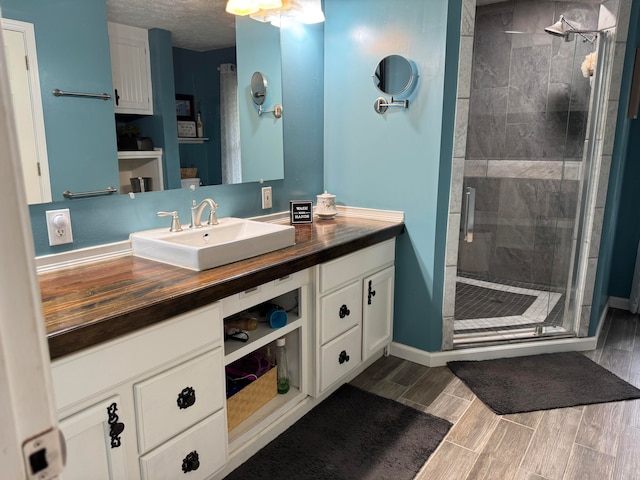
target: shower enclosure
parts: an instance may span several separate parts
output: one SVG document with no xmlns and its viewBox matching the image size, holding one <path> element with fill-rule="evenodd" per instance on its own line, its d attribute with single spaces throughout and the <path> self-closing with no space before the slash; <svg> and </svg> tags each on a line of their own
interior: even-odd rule
<svg viewBox="0 0 640 480">
<path fill-rule="evenodd" d="M 577 279 L 581 242 L 595 147 L 595 110 L 599 108 L 601 82 L 596 62 L 601 63 L 606 53 L 607 32 L 585 33 L 597 30 L 600 5 L 595 3 L 540 2 L 533 0 L 517 0 L 478 6 L 476 12 L 462 206 L 460 239 L 458 250 L 453 337 L 454 348 L 471 344 L 575 335 Z M 581 34 L 561 35 L 566 31 L 585 31 Z"/>
</svg>

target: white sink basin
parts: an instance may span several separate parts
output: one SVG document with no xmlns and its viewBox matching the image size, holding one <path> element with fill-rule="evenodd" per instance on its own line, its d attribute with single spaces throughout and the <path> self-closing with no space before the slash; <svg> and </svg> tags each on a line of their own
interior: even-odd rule
<svg viewBox="0 0 640 480">
<path fill-rule="evenodd" d="M 227 217 L 219 220 L 219 224 L 195 229 L 184 228 L 183 232 L 170 232 L 167 228 L 131 233 L 130 238 L 134 255 L 198 271 L 205 270 L 281 249 L 295 244 L 295 227 L 291 226 Z"/>
</svg>

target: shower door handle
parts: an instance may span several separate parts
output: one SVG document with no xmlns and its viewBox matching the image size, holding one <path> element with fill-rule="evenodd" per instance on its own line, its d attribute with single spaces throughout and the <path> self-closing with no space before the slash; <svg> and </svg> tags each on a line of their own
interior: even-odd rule
<svg viewBox="0 0 640 480">
<path fill-rule="evenodd" d="M 463 241 L 470 243 L 473 241 L 474 224 L 475 202 L 475 188 L 467 187 L 465 191 L 465 195 L 464 202 L 465 209 L 463 229 Z"/>
</svg>

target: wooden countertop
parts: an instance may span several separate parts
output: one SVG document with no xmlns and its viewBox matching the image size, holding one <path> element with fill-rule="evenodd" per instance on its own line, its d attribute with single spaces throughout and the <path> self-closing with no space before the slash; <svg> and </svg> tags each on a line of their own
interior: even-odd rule
<svg viewBox="0 0 640 480">
<path fill-rule="evenodd" d="M 317 221 L 310 225 L 296 225 L 296 245 L 249 259 L 201 272 L 197 272 L 129 255 L 40 274 L 39 278 L 44 316 L 51 359 L 55 359 L 115 338 L 284 276 L 387 240 L 404 232 L 404 223 L 340 216 L 330 220 Z"/>
</svg>

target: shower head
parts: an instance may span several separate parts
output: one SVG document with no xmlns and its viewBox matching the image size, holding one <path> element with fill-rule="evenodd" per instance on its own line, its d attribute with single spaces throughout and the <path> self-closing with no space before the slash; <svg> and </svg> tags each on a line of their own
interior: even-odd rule
<svg viewBox="0 0 640 480">
<path fill-rule="evenodd" d="M 563 16 L 565 15 L 560 15 L 559 20 L 549 27 L 544 28 L 545 32 L 555 36 L 563 37 L 567 43 L 573 40 L 573 35 L 576 34 L 580 35 L 584 40 L 594 44 L 596 37 L 595 35 L 589 36 L 584 33 L 599 33 L 599 31 L 580 30 Z M 567 29 L 565 25 L 570 28 Z"/>
<path fill-rule="evenodd" d="M 548 33 L 555 36 L 565 37 L 568 35 L 565 31 L 563 22 L 564 18 L 562 15 L 559 20 L 557 22 L 550 26 L 545 28 L 544 30 Z"/>
</svg>

